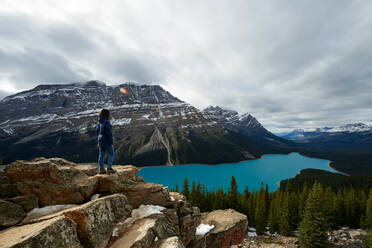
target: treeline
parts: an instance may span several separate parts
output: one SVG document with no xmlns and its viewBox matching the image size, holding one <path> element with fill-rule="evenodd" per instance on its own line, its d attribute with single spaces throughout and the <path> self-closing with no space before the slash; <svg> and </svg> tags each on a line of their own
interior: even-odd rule
<svg viewBox="0 0 372 248">
<path fill-rule="evenodd" d="M 300 243 L 305 247 L 313 247 L 305 244 L 305 239 L 307 243 L 315 242 L 311 237 L 316 238 L 317 247 L 327 247 L 327 238 L 326 231 L 330 229 L 335 229 L 341 226 L 348 226 L 352 228 L 368 228 L 372 226 L 372 191 L 368 192 L 369 189 L 362 188 L 356 189 L 351 186 L 347 188 L 340 189 L 335 191 L 330 186 L 326 187 L 317 182 L 309 186 L 306 182 L 300 187 L 292 187 L 290 183 L 287 183 L 285 189 L 281 188 L 273 192 L 269 192 L 268 186 L 262 183 L 260 189 L 249 191 L 247 186 L 241 194 L 238 190 L 238 186 L 234 177 L 231 177 L 230 186 L 226 192 L 221 188 L 214 190 L 210 190 L 198 182 L 192 182 L 191 189 L 187 178 L 185 178 L 182 188 L 181 193 L 186 196 L 189 202 L 193 206 L 197 206 L 203 211 L 211 211 L 217 209 L 223 209 L 232 208 L 248 216 L 249 225 L 256 228 L 257 233 L 261 234 L 267 231 L 271 233 L 277 232 L 282 235 L 289 236 L 294 235 L 295 230 L 300 232 Z M 179 191 L 178 186 L 173 191 Z M 306 235 L 311 236 L 301 240 Z M 265 230 L 267 226 L 270 230 Z"/>
<path fill-rule="evenodd" d="M 286 188 L 287 183 L 290 183 L 295 190 L 302 189 L 304 184 L 311 185 L 315 182 L 319 183 L 326 187 L 331 187 L 334 192 L 340 189 L 349 188 L 352 186 L 355 189 L 364 189 L 364 191 L 368 192 L 368 190 L 372 188 L 372 176 L 360 176 L 352 175 L 350 176 L 346 175 L 323 170 L 315 169 L 304 169 L 297 175 L 293 178 L 286 180 L 280 181 L 280 188 Z"/>
</svg>

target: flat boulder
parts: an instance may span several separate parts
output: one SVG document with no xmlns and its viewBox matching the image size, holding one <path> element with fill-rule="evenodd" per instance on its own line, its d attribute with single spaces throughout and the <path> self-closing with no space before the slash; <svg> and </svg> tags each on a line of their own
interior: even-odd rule
<svg viewBox="0 0 372 248">
<path fill-rule="evenodd" d="M 0 201 L 0 228 L 4 228 L 12 226 L 18 223 L 23 220 L 26 216 L 26 212 L 24 210 L 22 206 L 7 201 L 1 200 Z"/>
<path fill-rule="evenodd" d="M 88 200 L 94 194 L 98 187 L 98 178 L 90 177 L 76 168 L 75 164 L 66 160 L 57 158 L 46 159 L 44 158 L 39 158 L 32 161 L 25 161 L 19 160 L 9 165 L 4 169 L 3 174 L 10 180 L 12 184 L 16 186 L 17 190 L 20 195 L 29 195 L 33 194 L 37 196 L 41 207 L 45 206 L 61 204 L 80 204 Z"/>
<path fill-rule="evenodd" d="M 133 185 L 137 183 L 137 178 L 136 174 L 138 171 L 137 167 L 132 166 L 128 165 L 130 166 L 113 166 L 113 167 L 116 171 L 116 173 L 99 175 L 94 176 L 94 178 L 97 178 L 99 182 L 99 186 L 98 191 L 100 193 L 112 193 L 110 194 L 126 191 L 127 186 Z"/>
<path fill-rule="evenodd" d="M 41 222 L 28 225 L 13 227 L 0 232 L 0 248 L 32 248 L 36 247 L 51 248 L 83 248 L 78 239 L 76 225 L 72 220 L 64 216 L 61 216 Z"/>
<path fill-rule="evenodd" d="M 240 244 L 243 240 L 246 234 L 247 230 L 248 223 L 247 216 L 236 211 L 231 209 L 225 210 L 217 210 L 207 213 L 203 213 L 201 219 L 201 224 L 212 226 L 214 226 L 214 228 L 205 234 L 197 235 L 196 239 L 190 244 L 190 247 L 195 248 L 211 247 L 218 248 L 229 248 L 230 246 Z"/>
<path fill-rule="evenodd" d="M 129 203 L 133 208 L 137 208 L 141 205 L 158 205 L 167 207 L 172 205 L 170 198 L 169 191 L 168 187 L 165 187 L 161 185 L 152 183 L 145 183 L 139 182 L 132 185 L 128 185 L 123 191 L 128 198 Z"/>
</svg>

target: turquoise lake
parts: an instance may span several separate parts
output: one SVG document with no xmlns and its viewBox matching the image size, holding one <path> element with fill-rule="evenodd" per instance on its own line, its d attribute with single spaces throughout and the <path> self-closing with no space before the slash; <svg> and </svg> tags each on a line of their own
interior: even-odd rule
<svg viewBox="0 0 372 248">
<path fill-rule="evenodd" d="M 177 183 L 180 191 L 185 177 L 187 177 L 191 185 L 192 181 L 198 181 L 209 189 L 216 189 L 222 186 L 225 191 L 228 187 L 232 176 L 234 176 L 239 186 L 238 190 L 243 191 L 246 185 L 250 190 L 254 189 L 258 190 L 261 183 L 268 184 L 270 192 L 275 190 L 281 180 L 287 179 L 295 176 L 300 170 L 308 168 L 320 169 L 337 172 L 328 167 L 330 161 L 326 160 L 307 157 L 301 155 L 297 153 L 291 153 L 287 155 L 265 155 L 257 160 L 242 161 L 237 163 L 210 165 L 197 164 L 170 166 L 159 166 L 143 168 L 137 174 L 143 177 L 145 181 L 161 184 L 174 188 Z"/>
</svg>

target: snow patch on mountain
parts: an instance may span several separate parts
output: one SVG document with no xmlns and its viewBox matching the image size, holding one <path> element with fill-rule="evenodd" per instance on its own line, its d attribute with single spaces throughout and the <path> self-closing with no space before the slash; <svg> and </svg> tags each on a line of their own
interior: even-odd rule
<svg viewBox="0 0 372 248">
<path fill-rule="evenodd" d="M 121 126 L 122 125 L 126 125 L 130 124 L 131 120 L 131 118 L 121 118 L 119 119 L 112 119 L 111 121 L 112 125 L 116 126 L 115 125 Z"/>
</svg>

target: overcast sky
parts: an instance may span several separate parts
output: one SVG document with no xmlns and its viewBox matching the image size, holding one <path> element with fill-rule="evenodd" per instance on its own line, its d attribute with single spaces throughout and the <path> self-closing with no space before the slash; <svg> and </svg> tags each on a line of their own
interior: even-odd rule
<svg viewBox="0 0 372 248">
<path fill-rule="evenodd" d="M 333 0 L 259 1 L 233 0 L 141 1 L 101 1 L 8 0 L 0 0 L 0 98 L 19 91 L 32 88 L 41 83 L 67 83 L 95 79 L 114 84 L 129 81 L 161 85 L 177 97 L 201 109 L 210 105 L 217 105 L 253 115 L 270 130 L 276 132 L 290 128 L 330 126 L 356 122 L 372 122 L 372 1 Z"/>
</svg>

